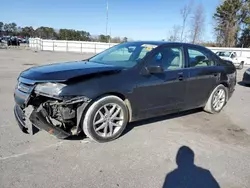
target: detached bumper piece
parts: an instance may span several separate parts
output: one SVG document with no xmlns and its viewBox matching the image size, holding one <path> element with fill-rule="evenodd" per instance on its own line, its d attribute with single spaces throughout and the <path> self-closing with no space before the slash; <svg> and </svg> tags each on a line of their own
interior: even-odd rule
<svg viewBox="0 0 250 188">
<path fill-rule="evenodd" d="M 56 127 L 47 121 L 45 114 L 47 112 L 42 108 L 36 111 L 34 110 L 31 115 L 30 118 L 30 120 L 37 128 L 42 129 L 55 136 L 60 139 L 63 139 L 68 137 L 72 134 L 70 134 L 61 129 L 57 127 Z"/>
<path fill-rule="evenodd" d="M 71 134 L 63 130 L 58 127 L 56 127 L 52 124 L 47 121 L 46 114 L 47 112 L 42 108 L 38 108 L 37 110 L 33 110 L 33 111 L 30 116 L 29 119 L 32 125 L 31 129 L 31 131 L 28 131 L 29 129 L 25 123 L 25 117 L 23 112 L 21 108 L 17 105 L 16 104 L 14 111 L 16 119 L 21 130 L 25 133 L 29 133 L 33 134 L 38 131 L 36 130 L 38 129 L 40 129 L 44 130 L 60 139 L 63 139 L 69 137 Z"/>
</svg>

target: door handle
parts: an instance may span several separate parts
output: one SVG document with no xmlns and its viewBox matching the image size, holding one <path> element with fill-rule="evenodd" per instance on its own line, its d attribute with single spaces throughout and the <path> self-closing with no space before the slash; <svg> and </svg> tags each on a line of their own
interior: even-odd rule
<svg viewBox="0 0 250 188">
<path fill-rule="evenodd" d="M 184 78 L 183 77 L 183 73 L 181 72 L 182 73 L 178 73 L 178 78 L 181 82 Z"/>
</svg>

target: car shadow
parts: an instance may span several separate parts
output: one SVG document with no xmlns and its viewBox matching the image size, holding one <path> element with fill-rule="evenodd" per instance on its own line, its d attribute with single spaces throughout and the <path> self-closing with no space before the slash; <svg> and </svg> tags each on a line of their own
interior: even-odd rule
<svg viewBox="0 0 250 188">
<path fill-rule="evenodd" d="M 168 115 L 161 116 L 147 119 L 134 122 L 128 124 L 123 132 L 121 136 L 123 136 L 132 130 L 136 127 L 137 127 L 153 123 L 165 120 L 172 119 L 187 115 L 193 114 L 199 112 L 200 112 L 203 110 L 200 108 L 196 109 L 194 109 L 182 112 L 172 114 Z M 78 140 L 82 140 L 86 138 L 87 138 L 83 131 L 78 135 L 70 136 L 67 138 L 64 139 L 67 140 L 73 140 L 71 141 Z"/>
<path fill-rule="evenodd" d="M 186 111 L 176 113 L 172 114 L 166 115 L 161 116 L 147 119 L 133 122 L 128 124 L 122 135 L 122 136 L 126 134 L 136 127 L 137 127 L 153 123 L 161 121 L 166 120 L 172 119 L 184 116 L 189 115 L 203 111 L 202 110 L 202 108 L 197 108 L 199 109 L 194 109 Z"/>
<path fill-rule="evenodd" d="M 82 140 L 88 137 L 86 137 L 86 135 L 82 132 L 84 131 L 80 132 L 78 135 L 74 135 L 73 137 L 73 135 L 66 138 L 64 139 L 66 140 L 75 141 Z"/>
<path fill-rule="evenodd" d="M 163 186 L 163 188 L 176 188 L 174 187 L 183 188 L 220 188 L 220 187 L 218 183 L 209 170 L 201 168 L 201 167 L 195 165 L 194 162 L 195 155 L 194 151 L 190 148 L 186 146 L 183 146 L 179 148 L 179 149 L 176 156 L 176 162 L 178 167 L 174 170 L 166 175 L 165 180 Z"/>
<path fill-rule="evenodd" d="M 249 87 L 250 85 L 243 83 L 245 82 L 240 81 L 239 80 L 238 85 L 246 87 Z"/>
</svg>

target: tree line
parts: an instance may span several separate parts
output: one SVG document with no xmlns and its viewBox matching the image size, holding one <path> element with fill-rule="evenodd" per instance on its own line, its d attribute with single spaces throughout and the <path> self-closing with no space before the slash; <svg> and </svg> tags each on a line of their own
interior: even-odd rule
<svg viewBox="0 0 250 188">
<path fill-rule="evenodd" d="M 217 7 L 213 16 L 214 34 L 210 35 L 214 35 L 216 39 L 215 42 L 204 42 L 204 33 L 206 29 L 206 25 L 212 23 L 206 23 L 203 4 L 195 5 L 192 3 L 193 1 L 186 5 L 180 10 L 180 14 L 182 19 L 182 25 L 174 25 L 172 29 L 168 32 L 170 37 L 166 40 L 170 41 L 187 42 L 196 44 L 200 44 L 208 46 L 233 47 L 250 47 L 250 0 L 225 0 Z"/>
<path fill-rule="evenodd" d="M 129 39 L 126 37 L 122 38 L 118 37 L 110 37 L 108 34 L 107 36 L 102 34 L 97 36 L 92 36 L 89 32 L 85 31 L 81 31 L 72 29 L 63 29 L 55 30 L 54 28 L 50 27 L 46 27 L 42 26 L 35 29 L 31 26 L 21 27 L 16 25 L 18 24 L 14 23 L 6 23 L 0 22 L 0 36 L 21 36 L 30 38 L 31 37 L 38 37 L 44 39 L 73 40 L 80 41 L 84 41 L 105 42 L 112 42 L 116 43 L 125 42 Z"/>
<path fill-rule="evenodd" d="M 194 5 L 192 0 L 191 2 L 180 9 L 180 15 L 182 19 L 182 23 L 178 25 L 174 25 L 172 29 L 169 32 L 170 38 L 169 36 L 168 41 L 175 42 L 187 42 L 197 44 L 201 43 L 203 39 L 202 37 L 204 33 L 205 24 L 205 20 L 204 9 L 202 5 L 203 4 Z"/>
<path fill-rule="evenodd" d="M 234 47 L 250 47 L 250 0 L 223 0 L 216 10 L 213 16 L 214 34 L 210 33 L 211 36 L 214 35 L 216 39 L 214 42 L 205 42 L 204 34 L 206 29 L 206 25 L 210 24 L 212 23 L 206 23 L 204 11 L 205 12 L 204 8 L 201 4 L 195 5 L 192 0 L 180 10 L 180 15 L 182 19 L 181 24 L 175 25 L 173 27 L 169 32 L 169 36 L 168 41 L 177 42 L 187 42 L 209 46 Z M 56 30 L 53 28 L 44 26 L 34 29 L 32 26 L 20 27 L 15 23 L 6 23 L 0 22 L 0 36 L 5 35 L 10 35 L 30 37 L 38 37 L 44 39 L 74 40 L 85 41 L 108 42 L 120 43 L 128 41 L 127 37 L 124 38 L 107 36 L 102 34 L 97 36 L 92 36 L 89 32 L 70 29 L 62 29 Z"/>
<path fill-rule="evenodd" d="M 249 47 L 250 45 L 250 0 L 225 0 L 222 4 L 217 7 L 216 12 L 214 15 L 214 18 L 216 22 L 215 30 L 216 32 L 216 42 L 222 46 L 226 46 L 231 47 L 236 46 Z"/>
</svg>

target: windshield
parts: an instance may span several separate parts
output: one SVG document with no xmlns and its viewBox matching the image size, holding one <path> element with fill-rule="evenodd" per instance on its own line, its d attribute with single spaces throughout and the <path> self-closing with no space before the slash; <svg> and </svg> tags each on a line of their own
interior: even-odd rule
<svg viewBox="0 0 250 188">
<path fill-rule="evenodd" d="M 232 52 L 217 52 L 216 54 L 219 56 L 225 57 L 229 57 L 231 53 Z"/>
<path fill-rule="evenodd" d="M 144 58 L 148 52 L 150 52 L 153 48 L 157 47 L 157 45 L 145 43 L 139 43 L 130 42 L 126 43 L 120 44 L 110 48 L 90 59 L 89 60 L 89 61 L 93 61 L 98 63 L 114 65 L 119 66 L 126 68 L 129 68 L 135 66 L 139 61 L 140 60 Z"/>
</svg>

